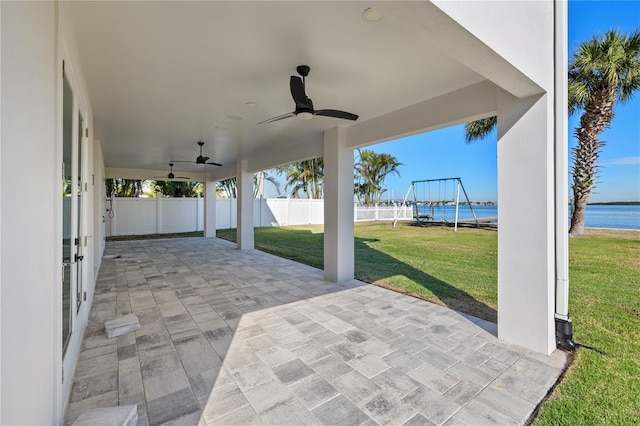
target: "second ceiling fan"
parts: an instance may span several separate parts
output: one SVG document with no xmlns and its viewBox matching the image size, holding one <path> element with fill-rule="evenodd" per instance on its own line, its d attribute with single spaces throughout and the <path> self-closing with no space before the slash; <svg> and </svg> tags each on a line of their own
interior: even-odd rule
<svg viewBox="0 0 640 426">
<path fill-rule="evenodd" d="M 212 162 L 208 161 L 211 157 L 203 156 L 202 151 L 204 143 L 203 141 L 198 141 L 197 144 L 199 145 L 200 149 L 200 153 L 198 157 L 197 157 L 195 161 L 180 160 L 176 160 L 172 162 L 175 163 L 179 162 L 183 163 L 187 163 L 204 164 L 218 166 L 222 166 L 222 164 L 216 162 Z"/>
<path fill-rule="evenodd" d="M 306 65 L 301 65 L 297 67 L 297 71 L 302 78 L 295 76 L 290 76 L 290 86 L 291 94 L 295 103 L 295 111 L 268 119 L 257 124 L 269 123 L 292 117 L 297 117 L 303 119 L 309 119 L 316 115 L 350 120 L 354 121 L 358 119 L 358 115 L 340 110 L 328 109 L 315 110 L 311 99 L 306 96 L 305 87 L 305 80 L 309 73 L 310 67 Z"/>
<path fill-rule="evenodd" d="M 166 177 L 164 176 L 155 176 L 154 179 L 159 179 L 166 180 L 164 179 L 171 180 L 175 179 L 184 180 L 190 180 L 190 177 L 180 176 L 175 176 L 173 172 L 173 163 L 169 163 L 170 168 L 170 172 L 169 173 Z"/>
</svg>

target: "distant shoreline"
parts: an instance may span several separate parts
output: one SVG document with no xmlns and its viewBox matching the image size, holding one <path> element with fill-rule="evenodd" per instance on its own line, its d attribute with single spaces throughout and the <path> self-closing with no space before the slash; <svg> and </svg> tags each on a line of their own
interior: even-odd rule
<svg viewBox="0 0 640 426">
<path fill-rule="evenodd" d="M 597 202 L 589 203 L 586 205 L 640 205 L 640 201 L 627 201 L 623 202 Z"/>
</svg>

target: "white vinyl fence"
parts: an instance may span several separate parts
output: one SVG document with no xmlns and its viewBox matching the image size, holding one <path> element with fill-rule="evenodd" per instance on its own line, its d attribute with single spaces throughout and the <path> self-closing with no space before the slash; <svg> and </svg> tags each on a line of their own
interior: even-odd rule
<svg viewBox="0 0 640 426">
<path fill-rule="evenodd" d="M 108 199 L 105 206 L 111 210 L 105 213 L 106 236 L 135 235 L 204 231 L 204 198 L 119 198 L 115 197 L 112 202 Z M 317 224 L 324 224 L 324 200 L 304 199 L 254 199 L 254 227 Z M 401 208 L 397 206 L 386 207 L 362 207 L 354 205 L 354 221 L 393 220 L 399 212 L 399 220 L 412 220 L 412 211 L 410 207 Z M 216 229 L 236 228 L 237 224 L 237 199 L 218 199 L 216 201 Z"/>
</svg>

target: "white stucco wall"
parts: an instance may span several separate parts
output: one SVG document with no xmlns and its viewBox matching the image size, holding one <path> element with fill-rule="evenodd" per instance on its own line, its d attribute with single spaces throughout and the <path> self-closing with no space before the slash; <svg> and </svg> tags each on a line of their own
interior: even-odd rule
<svg viewBox="0 0 640 426">
<path fill-rule="evenodd" d="M 2 135 L 0 149 L 0 228 L 1 271 L 0 376 L 1 424 L 58 424 L 61 420 L 86 321 L 95 284 L 95 274 L 102 252 L 100 227 L 93 219 L 104 196 L 102 180 L 104 167 L 99 144 L 94 144 L 91 111 L 71 28 L 65 16 L 64 7 L 54 2 L 1 2 L 2 70 L 0 83 L 2 87 Z M 62 352 L 62 303 L 61 266 L 62 216 L 63 204 L 61 195 L 62 133 L 62 62 L 63 58 L 71 77 L 75 100 L 90 134 L 83 136 L 83 183 L 83 210 L 85 215 L 81 235 L 85 260 L 83 270 L 83 290 L 88 293 L 73 321 L 72 337 L 63 363 Z M 36 191 L 39 197 L 33 197 L 31 191 Z"/>
<path fill-rule="evenodd" d="M 0 236 L 2 259 L 1 283 L 2 291 L 2 331 L 1 335 L 2 373 L 0 385 L 2 390 L 2 424 L 55 424 L 56 376 L 54 355 L 59 342 L 55 324 L 59 321 L 54 303 L 57 293 L 52 277 L 60 275 L 60 266 L 55 254 L 60 241 L 55 220 L 60 217 L 56 209 L 60 181 L 51 178 L 60 175 L 56 162 L 55 141 L 57 127 L 55 71 L 56 7 L 55 3 L 2 2 L 1 46 L 2 58 L 2 135 L 1 156 L 2 232 Z M 25 192 L 25 188 L 38 192 L 37 198 Z"/>
<path fill-rule="evenodd" d="M 541 65 L 549 64 L 549 42 L 553 40 L 553 1 L 547 0 L 487 1 L 466 1 L 434 0 L 434 4 L 454 19 L 473 35 L 482 41 L 500 56 L 504 58 L 524 74 L 544 89 L 553 88 L 553 76 L 549 74 L 549 68 Z"/>
</svg>

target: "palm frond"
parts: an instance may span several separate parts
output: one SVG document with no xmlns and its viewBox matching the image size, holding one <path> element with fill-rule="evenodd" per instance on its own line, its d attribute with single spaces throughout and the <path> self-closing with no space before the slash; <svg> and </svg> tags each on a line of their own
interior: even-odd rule
<svg viewBox="0 0 640 426">
<path fill-rule="evenodd" d="M 464 128 L 466 140 L 468 143 L 477 140 L 483 139 L 493 132 L 497 125 L 497 116 L 476 120 L 466 124 Z"/>
</svg>

